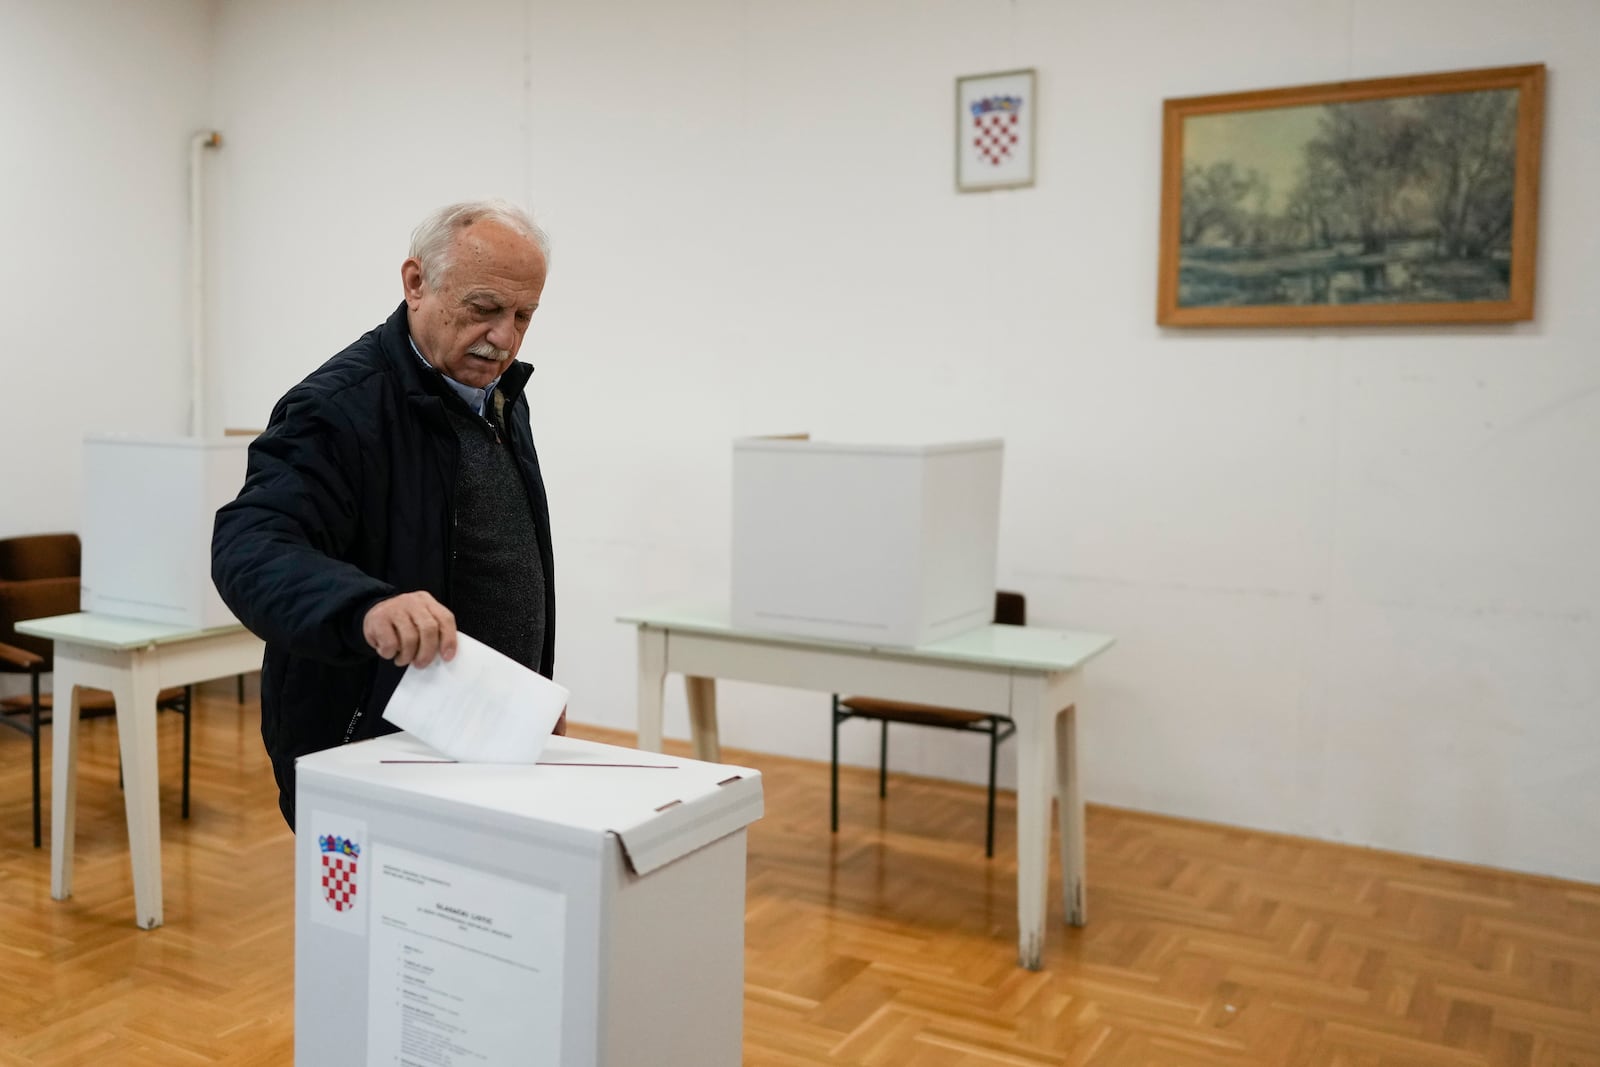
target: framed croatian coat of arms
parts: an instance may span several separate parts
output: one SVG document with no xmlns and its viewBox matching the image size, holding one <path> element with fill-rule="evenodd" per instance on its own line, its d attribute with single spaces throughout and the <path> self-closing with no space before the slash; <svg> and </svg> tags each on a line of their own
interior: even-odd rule
<svg viewBox="0 0 1600 1067">
<path fill-rule="evenodd" d="M 958 192 L 982 191 L 1032 186 L 1034 182 L 1034 146 L 1037 108 L 1034 69 L 1021 70 L 957 78 L 956 88 L 956 182 Z"/>
</svg>

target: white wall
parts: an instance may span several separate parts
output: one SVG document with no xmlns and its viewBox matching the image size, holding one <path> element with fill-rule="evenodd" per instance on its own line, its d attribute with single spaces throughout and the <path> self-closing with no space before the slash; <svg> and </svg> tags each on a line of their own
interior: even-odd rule
<svg viewBox="0 0 1600 1067">
<path fill-rule="evenodd" d="M 0 1 L 0 233 L 6 234 L 0 285 L 11 301 L 0 328 L 4 419 L 0 421 L 0 451 L 9 458 L 0 501 L 0 536 L 79 528 L 80 443 L 86 432 L 115 431 L 170 434 L 185 432 L 188 415 L 188 146 L 191 135 L 205 125 L 211 4 L 205 0 Z"/>
<path fill-rule="evenodd" d="M 1590 357 L 1597 321 L 1580 288 L 1592 274 L 1597 217 L 1581 175 L 1594 173 L 1595 9 L 1539 5 L 1508 26 L 1486 5 L 1104 5 L 808 6 L 758 12 L 720 3 L 641 14 L 628 26 L 534 20 L 555 39 L 535 55 L 535 95 L 564 100 L 575 83 L 589 93 L 580 105 L 536 109 L 535 191 L 583 262 L 566 269 L 604 277 L 576 294 L 550 344 L 570 345 L 578 393 L 614 396 L 618 376 L 638 383 L 609 419 L 568 407 L 552 412 L 551 431 L 644 442 L 626 472 L 580 465 L 561 500 L 616 486 L 619 512 L 564 515 L 563 611 L 577 585 L 585 630 L 602 635 L 609 605 L 722 577 L 727 435 L 795 427 L 841 437 L 917 424 L 953 438 L 1000 429 L 1009 440 L 1002 569 L 1005 584 L 1028 591 L 1035 621 L 1114 631 L 1123 644 L 1094 671 L 1085 723 L 1089 797 L 1100 801 L 1595 878 L 1600 742 L 1595 716 L 1596 503 L 1584 483 L 1597 454 Z M 1462 330 L 1162 334 L 1152 324 L 1160 101 L 1164 96 L 1535 60 L 1552 65 L 1540 318 L 1532 327 Z M 1024 65 L 1040 68 L 1041 183 L 1030 192 L 963 198 L 949 192 L 949 76 Z M 823 755 L 826 727 L 818 700 L 726 687 L 727 742 Z M 575 689 L 626 709 L 627 635 L 615 634 L 604 651 L 568 669 Z M 907 767 L 979 767 L 959 740 L 923 733 L 901 747 Z M 610 78 L 585 77 L 599 55 Z"/>
<path fill-rule="evenodd" d="M 581 721 L 632 726 L 633 642 L 615 613 L 662 597 L 727 591 L 729 439 L 742 433 L 802 429 L 837 438 L 1006 436 L 1001 581 L 1028 594 L 1033 622 L 1115 632 L 1121 644 L 1092 669 L 1082 726 L 1091 800 L 1600 881 L 1600 603 L 1596 309 L 1600 10 L 1589 0 L 1541 0 L 1509 10 L 1501 0 L 1220 0 L 805 3 L 492 0 L 456 5 L 299 1 L 220 8 L 214 110 L 229 145 L 215 172 L 220 266 L 214 336 L 226 423 L 259 426 L 282 390 L 392 309 L 408 227 L 436 202 L 491 191 L 529 200 L 557 242 L 551 280 L 525 355 L 538 366 L 531 397 L 555 515 L 560 601 L 559 669 Z M 1163 97 L 1540 60 L 1550 65 L 1537 321 L 1504 327 L 1180 332 L 1153 326 L 1160 122 Z M 956 196 L 951 177 L 953 77 L 1023 65 L 1040 71 L 1039 183 L 1025 192 Z M 725 684 L 721 699 L 727 744 L 826 758 L 825 696 Z M 900 768 L 977 777 L 982 761 L 971 740 L 906 730 L 895 752 Z M 871 760 L 870 729 L 851 734 L 852 758 Z M 687 732 L 675 690 L 668 731 Z"/>
<path fill-rule="evenodd" d="M 210 175 L 216 241 L 212 343 L 218 356 L 215 379 L 224 426 L 263 427 L 275 400 L 297 381 L 391 312 L 401 300 L 399 273 L 412 228 L 426 212 L 449 201 L 485 194 L 520 196 L 525 184 L 525 10 L 521 0 L 481 0 L 454 6 L 420 0 L 338 2 L 287 2 L 223 4 L 217 23 L 215 113 L 228 144 Z"/>
</svg>

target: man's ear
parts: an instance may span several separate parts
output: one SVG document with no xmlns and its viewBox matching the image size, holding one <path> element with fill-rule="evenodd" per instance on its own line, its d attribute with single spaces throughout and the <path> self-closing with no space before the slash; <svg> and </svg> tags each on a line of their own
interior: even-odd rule
<svg viewBox="0 0 1600 1067">
<path fill-rule="evenodd" d="M 418 309 L 422 296 L 425 283 L 420 263 L 416 258 L 408 258 L 403 263 L 401 268 L 403 289 L 406 301 L 410 310 L 414 311 Z"/>
</svg>

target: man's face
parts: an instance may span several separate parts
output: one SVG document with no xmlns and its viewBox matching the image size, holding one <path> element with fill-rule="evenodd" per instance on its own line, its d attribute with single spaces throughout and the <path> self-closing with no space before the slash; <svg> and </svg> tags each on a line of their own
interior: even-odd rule
<svg viewBox="0 0 1600 1067">
<path fill-rule="evenodd" d="M 482 219 L 456 233 L 449 267 L 434 287 L 426 284 L 418 260 L 408 258 L 401 267 L 411 333 L 422 353 L 431 365 L 459 383 L 481 389 L 503 373 L 515 358 L 534 311 L 538 306 L 546 276 L 546 261 L 533 241 L 497 222 Z"/>
</svg>

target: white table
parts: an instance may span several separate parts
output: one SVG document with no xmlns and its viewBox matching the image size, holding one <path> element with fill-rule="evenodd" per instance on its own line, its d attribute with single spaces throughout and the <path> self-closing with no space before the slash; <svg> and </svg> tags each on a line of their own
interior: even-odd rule
<svg viewBox="0 0 1600 1067">
<path fill-rule="evenodd" d="M 156 721 L 158 693 L 163 689 L 261 669 L 263 642 L 238 624 L 203 630 L 90 613 L 76 613 L 17 623 L 17 631 L 54 641 L 53 689 L 56 705 L 52 733 L 52 798 L 51 821 L 52 897 L 60 901 L 70 896 L 75 827 L 77 737 L 80 687 L 103 688 L 113 693 L 122 766 L 137 925 L 148 930 L 163 923 Z"/>
<path fill-rule="evenodd" d="M 1008 717 L 1016 723 L 1019 963 L 1038 970 L 1044 946 L 1052 796 L 1060 801 L 1060 846 L 1067 923 L 1080 926 L 1086 921 L 1084 894 L 1084 818 L 1077 761 L 1076 722 L 1083 665 L 1115 642 L 1106 635 L 1031 627 L 987 626 L 918 648 L 877 647 L 734 629 L 725 608 L 688 607 L 636 611 L 618 618 L 638 627 L 638 723 L 640 748 L 661 751 L 664 679 L 670 671 L 685 675 L 695 755 L 702 760 L 719 761 L 714 679 L 722 678 L 963 708 Z"/>
</svg>

